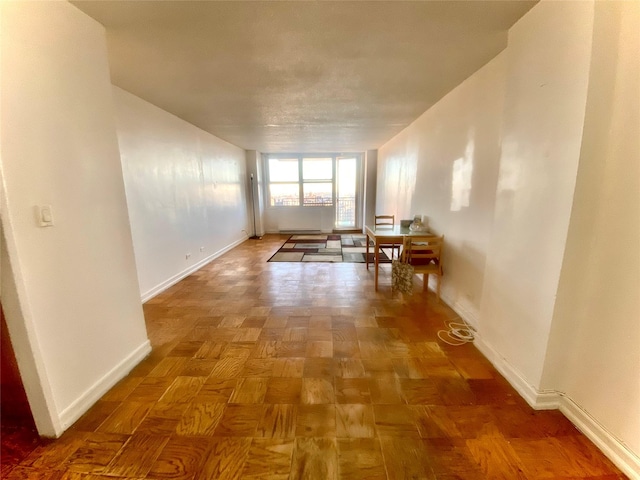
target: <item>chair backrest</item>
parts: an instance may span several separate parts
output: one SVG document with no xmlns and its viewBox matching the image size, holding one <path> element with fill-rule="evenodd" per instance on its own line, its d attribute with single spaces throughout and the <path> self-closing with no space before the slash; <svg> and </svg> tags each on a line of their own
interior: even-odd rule
<svg viewBox="0 0 640 480">
<path fill-rule="evenodd" d="M 421 267 L 428 268 L 436 268 L 440 270 L 442 266 L 441 261 L 441 256 L 444 240 L 444 236 L 426 235 L 406 235 L 403 239 L 402 261 L 411 265 L 418 269 Z"/>
<path fill-rule="evenodd" d="M 376 215 L 375 218 L 375 226 L 381 226 L 394 227 L 395 223 L 395 216 L 393 215 Z"/>
</svg>

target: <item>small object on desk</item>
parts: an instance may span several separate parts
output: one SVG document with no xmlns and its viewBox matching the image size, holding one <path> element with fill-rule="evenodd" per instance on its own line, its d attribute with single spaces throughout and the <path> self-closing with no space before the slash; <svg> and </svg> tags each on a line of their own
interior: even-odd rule
<svg viewBox="0 0 640 480">
<path fill-rule="evenodd" d="M 401 228 L 409 228 L 412 222 L 412 220 L 410 219 L 404 219 L 406 220 L 401 220 L 400 223 Z"/>
<path fill-rule="evenodd" d="M 421 220 L 415 220 L 409 227 L 410 231 L 415 232 L 427 232 L 428 230 L 428 226 L 424 225 Z"/>
</svg>

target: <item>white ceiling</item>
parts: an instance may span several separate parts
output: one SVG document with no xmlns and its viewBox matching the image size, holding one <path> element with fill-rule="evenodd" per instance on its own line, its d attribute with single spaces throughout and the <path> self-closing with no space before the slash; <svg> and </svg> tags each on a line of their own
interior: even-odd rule
<svg viewBox="0 0 640 480">
<path fill-rule="evenodd" d="M 239 147 L 266 152 L 361 151 L 380 147 L 471 74 L 505 48 L 508 29 L 536 3 L 528 1 L 295 1 L 75 1 L 71 2 L 106 27 L 112 83 Z"/>
</svg>

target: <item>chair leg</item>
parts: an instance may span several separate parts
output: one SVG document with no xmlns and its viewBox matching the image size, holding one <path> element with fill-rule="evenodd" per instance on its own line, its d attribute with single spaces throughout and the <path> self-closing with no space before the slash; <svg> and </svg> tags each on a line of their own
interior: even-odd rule
<svg viewBox="0 0 640 480">
<path fill-rule="evenodd" d="M 440 292 L 441 280 L 441 276 L 439 275 L 437 275 L 437 280 L 436 293 L 438 301 L 440 301 Z"/>
<path fill-rule="evenodd" d="M 428 285 L 429 275 L 428 273 L 424 273 L 423 276 L 423 292 L 427 292 L 428 290 Z"/>
</svg>

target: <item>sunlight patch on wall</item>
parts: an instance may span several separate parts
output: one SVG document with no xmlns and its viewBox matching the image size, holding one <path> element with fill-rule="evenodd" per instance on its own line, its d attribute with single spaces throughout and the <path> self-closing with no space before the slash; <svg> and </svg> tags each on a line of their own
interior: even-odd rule
<svg viewBox="0 0 640 480">
<path fill-rule="evenodd" d="M 455 212 L 470 206 L 470 196 L 472 188 L 473 164 L 475 145 L 473 138 L 471 138 L 466 147 L 464 156 L 455 160 L 452 165 L 452 189 L 450 210 Z"/>
<path fill-rule="evenodd" d="M 417 169 L 417 154 L 406 154 L 392 156 L 386 163 L 385 168 L 385 176 L 386 180 L 384 186 L 385 191 L 384 198 L 384 202 L 387 206 L 385 212 L 378 212 L 376 213 L 393 214 L 398 218 L 403 215 L 407 215 L 411 208 L 411 203 L 415 192 Z"/>
<path fill-rule="evenodd" d="M 523 174 L 522 169 L 522 161 L 517 153 L 518 151 L 518 146 L 516 142 L 510 142 L 504 141 L 502 154 L 500 160 L 497 188 L 497 193 L 510 192 L 518 190 L 521 183 L 521 178 Z"/>
</svg>

